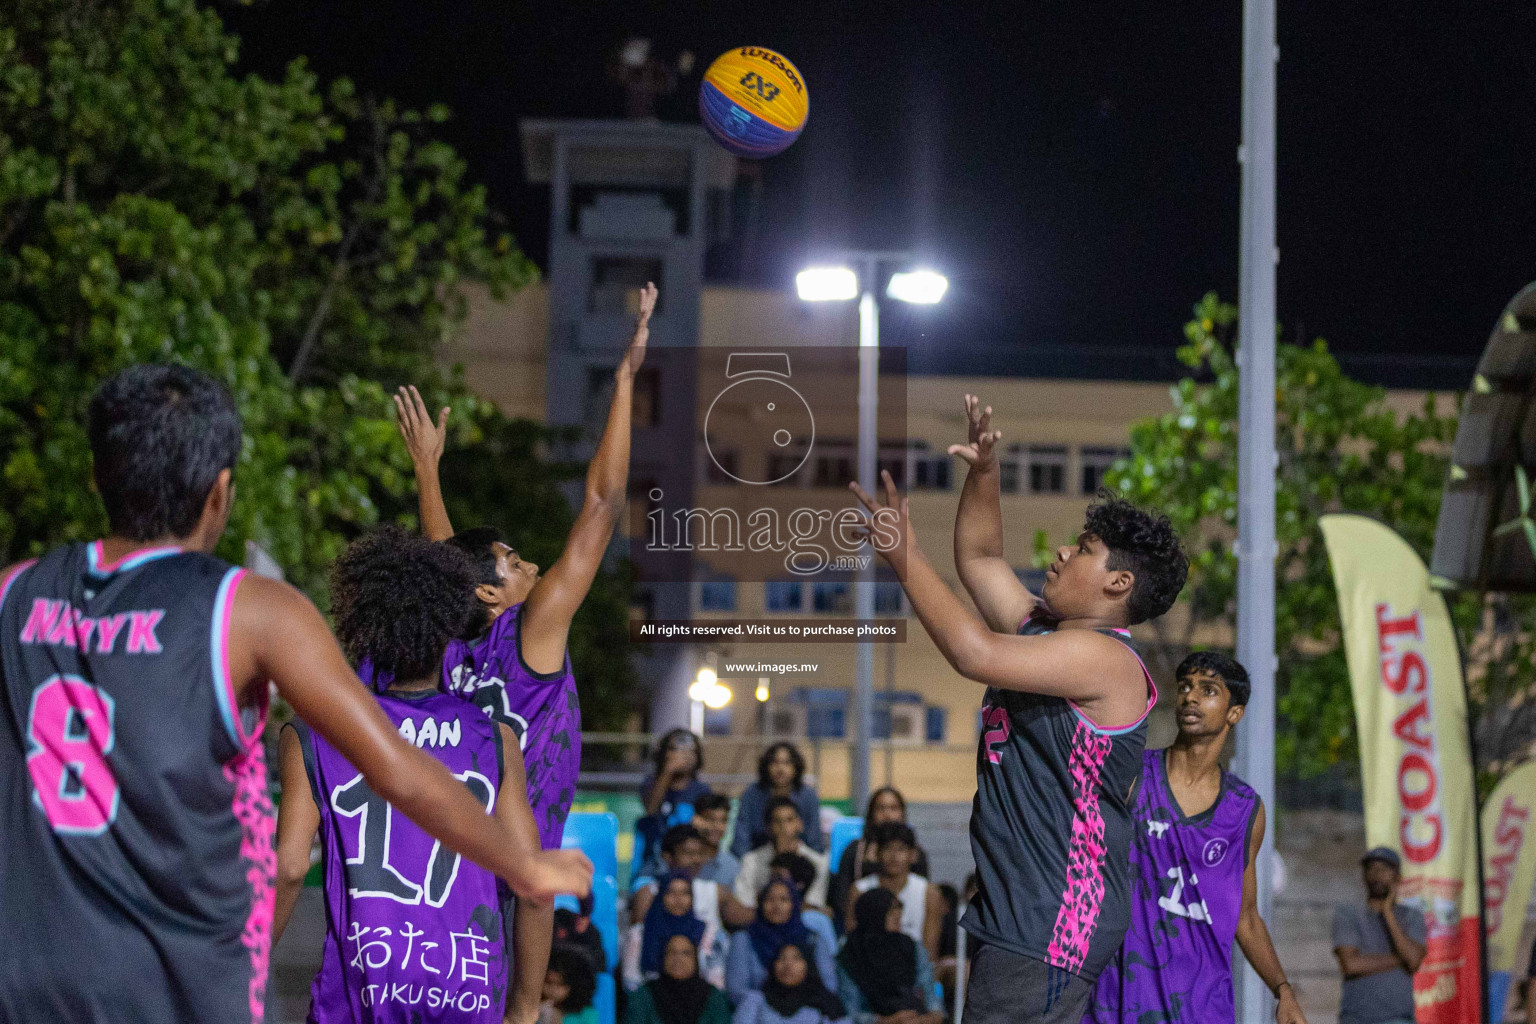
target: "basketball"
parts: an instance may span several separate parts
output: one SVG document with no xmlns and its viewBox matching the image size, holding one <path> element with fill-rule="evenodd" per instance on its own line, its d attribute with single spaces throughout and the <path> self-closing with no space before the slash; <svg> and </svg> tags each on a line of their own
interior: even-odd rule
<svg viewBox="0 0 1536 1024">
<path fill-rule="evenodd" d="M 789 60 L 776 52 L 758 47 L 741 47 L 721 55 L 708 67 L 700 87 L 699 108 L 704 125 L 724 148 L 740 157 L 759 159 L 776 155 L 792 144 L 802 131 L 808 116 L 808 92 L 800 72 Z"/>
</svg>

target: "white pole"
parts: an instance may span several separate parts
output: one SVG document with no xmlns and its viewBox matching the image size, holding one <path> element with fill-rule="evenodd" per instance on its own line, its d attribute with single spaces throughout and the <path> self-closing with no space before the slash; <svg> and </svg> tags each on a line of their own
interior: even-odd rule
<svg viewBox="0 0 1536 1024">
<path fill-rule="evenodd" d="M 1271 824 L 1256 864 L 1259 910 L 1267 921 L 1272 908 L 1271 873 L 1274 828 L 1275 636 L 1275 446 L 1276 238 L 1276 0 L 1244 0 L 1241 176 L 1239 330 L 1240 405 L 1239 409 L 1237 655 L 1251 676 L 1252 694 L 1239 733 L 1235 768 L 1265 802 Z M 1246 962 L 1238 977 L 1238 1022 L 1264 1024 L 1274 1018 L 1271 994 Z"/>
<path fill-rule="evenodd" d="M 859 304 L 860 321 L 857 474 L 860 485 L 870 493 L 877 493 L 877 444 L 879 312 L 876 296 L 878 262 L 871 258 L 865 260 L 862 268 L 862 292 Z M 861 813 L 867 802 L 870 789 L 870 775 L 874 657 L 874 644 L 869 640 L 858 642 L 856 652 L 855 749 L 850 772 L 850 795 L 854 812 Z M 855 619 L 865 620 L 874 618 L 874 559 L 871 552 L 869 562 L 859 572 L 855 582 Z"/>
</svg>

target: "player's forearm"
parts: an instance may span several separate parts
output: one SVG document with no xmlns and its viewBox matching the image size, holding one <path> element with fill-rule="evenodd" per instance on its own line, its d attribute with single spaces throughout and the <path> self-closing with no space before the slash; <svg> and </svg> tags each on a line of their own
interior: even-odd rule
<svg viewBox="0 0 1536 1024">
<path fill-rule="evenodd" d="M 632 425 L 633 375 L 626 362 L 615 375 L 615 389 L 604 430 L 596 452 L 589 466 L 586 481 L 587 502 L 601 501 L 615 508 L 623 505 L 629 469 Z"/>
<path fill-rule="evenodd" d="M 454 532 L 444 503 L 440 481 L 438 462 L 413 461 L 414 469 L 418 490 L 418 503 L 422 534 L 432 541 L 442 541 L 452 537 Z"/>
<path fill-rule="evenodd" d="M 280 872 L 275 880 L 274 891 L 274 913 L 271 940 L 273 947 L 280 940 L 290 920 L 303 886 L 303 876 L 294 878 Z"/>
<path fill-rule="evenodd" d="M 962 675 L 973 679 L 979 650 L 990 633 L 986 626 L 970 613 L 939 576 L 915 544 L 907 553 L 905 589 L 914 612 L 937 647 L 954 669 Z"/>
<path fill-rule="evenodd" d="M 1280 985 L 1288 982 L 1266 924 L 1255 909 L 1245 909 L 1240 918 L 1236 937 L 1245 957 L 1272 993 L 1276 993 Z"/>
<path fill-rule="evenodd" d="M 518 899 L 514 913 L 513 980 L 508 1003 L 509 1013 L 521 1024 L 526 1024 L 536 1018 L 541 1000 L 543 984 L 548 965 L 553 937 L 553 903 Z"/>
<path fill-rule="evenodd" d="M 955 521 L 954 551 L 957 568 L 974 558 L 1004 558 L 1004 541 L 1000 499 L 1000 474 L 995 458 L 988 466 L 970 466 L 961 492 Z"/>
</svg>

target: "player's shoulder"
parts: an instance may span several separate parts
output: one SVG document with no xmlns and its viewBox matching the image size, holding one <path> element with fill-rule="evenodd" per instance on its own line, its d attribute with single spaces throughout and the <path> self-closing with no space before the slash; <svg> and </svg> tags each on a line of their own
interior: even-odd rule
<svg viewBox="0 0 1536 1024">
<path fill-rule="evenodd" d="M 1225 778 L 1227 792 L 1232 795 L 1245 801 L 1256 803 L 1260 801 L 1257 791 L 1234 772 L 1226 771 Z"/>
</svg>

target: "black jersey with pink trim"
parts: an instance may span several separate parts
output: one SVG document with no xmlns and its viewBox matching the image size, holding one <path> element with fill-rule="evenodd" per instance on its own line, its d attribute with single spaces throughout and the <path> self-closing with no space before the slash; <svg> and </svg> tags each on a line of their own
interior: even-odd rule
<svg viewBox="0 0 1536 1024">
<path fill-rule="evenodd" d="M 1129 850 L 1133 832 L 1131 809 L 1140 780 L 1146 733 L 1146 712 L 1136 723 L 1120 729 L 1103 729 L 1068 699 L 989 687 L 985 694 L 977 759 L 978 788 L 969 830 L 979 889 L 962 924 L 975 938 L 1093 981 L 1121 944 L 1130 916 Z M 1052 633 L 1054 625 L 1031 617 L 1018 630 L 1023 636 Z M 1104 629 L 1104 633 L 1136 650 L 1127 631 Z M 1155 686 L 1143 667 L 1150 711 L 1158 699 Z"/>
<path fill-rule="evenodd" d="M 98 543 L 65 545 L 0 578 L 0 873 L 0 1022 L 257 1021 L 263 1019 L 275 862 L 272 819 L 261 736 L 265 708 L 241 711 L 229 678 L 227 641 L 230 608 L 244 572 L 207 555 L 165 548 L 139 550 L 115 563 L 104 563 Z"/>
</svg>

